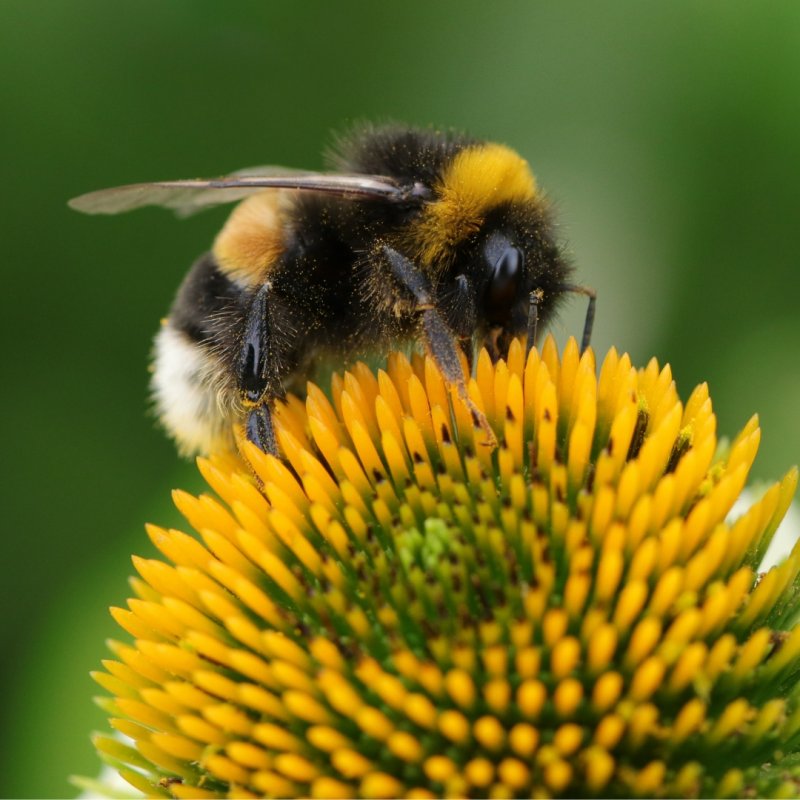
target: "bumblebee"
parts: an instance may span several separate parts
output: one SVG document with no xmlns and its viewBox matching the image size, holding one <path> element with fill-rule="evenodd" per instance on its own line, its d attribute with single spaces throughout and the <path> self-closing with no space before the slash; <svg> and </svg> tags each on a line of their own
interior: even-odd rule
<svg viewBox="0 0 800 800">
<path fill-rule="evenodd" d="M 528 348 L 534 344 L 538 325 L 548 322 L 567 291 L 589 296 L 582 346 L 588 346 L 594 314 L 595 291 L 572 283 L 573 270 L 556 239 L 551 213 L 526 161 L 509 147 L 455 133 L 394 126 L 362 127 L 341 140 L 330 158 L 331 173 L 310 173 L 264 168 L 244 171 L 216 180 L 186 180 L 129 185 L 82 195 L 69 202 L 73 208 L 88 213 L 117 213 L 155 204 L 186 214 L 222 202 L 240 201 L 217 236 L 211 250 L 192 266 L 156 339 L 152 387 L 159 418 L 185 454 L 232 445 L 235 426 L 244 423 L 247 437 L 265 452 L 278 453 L 270 407 L 330 353 L 345 357 L 408 340 L 421 340 L 446 379 L 470 408 L 474 420 L 494 441 L 484 416 L 468 397 L 459 349 L 470 359 L 475 346 L 485 345 L 496 359 L 514 336 L 527 332 Z"/>
</svg>

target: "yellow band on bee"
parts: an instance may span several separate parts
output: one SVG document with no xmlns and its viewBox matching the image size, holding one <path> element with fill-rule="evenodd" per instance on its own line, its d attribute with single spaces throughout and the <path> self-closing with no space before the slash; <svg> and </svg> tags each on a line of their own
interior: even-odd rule
<svg viewBox="0 0 800 800">
<path fill-rule="evenodd" d="M 503 145 L 490 143 L 468 147 L 456 155 L 436 189 L 437 199 L 425 208 L 420 222 L 415 226 L 414 237 L 418 255 L 425 264 L 434 264 L 445 256 L 448 250 L 479 230 L 488 211 L 504 203 L 529 202 L 536 198 L 536 184 L 527 162 L 513 150 Z"/>
</svg>

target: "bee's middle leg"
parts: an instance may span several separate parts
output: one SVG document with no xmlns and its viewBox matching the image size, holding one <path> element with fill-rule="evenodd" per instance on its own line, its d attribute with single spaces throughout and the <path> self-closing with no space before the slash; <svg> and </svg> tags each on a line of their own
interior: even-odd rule
<svg viewBox="0 0 800 800">
<path fill-rule="evenodd" d="M 278 456 L 278 450 L 272 418 L 271 402 L 279 393 L 279 381 L 276 368 L 274 337 L 274 328 L 270 314 L 269 297 L 272 287 L 269 282 L 265 282 L 253 297 L 246 316 L 245 331 L 240 350 L 237 375 L 238 387 L 243 404 L 247 408 L 246 431 L 247 438 L 263 451 Z"/>
</svg>

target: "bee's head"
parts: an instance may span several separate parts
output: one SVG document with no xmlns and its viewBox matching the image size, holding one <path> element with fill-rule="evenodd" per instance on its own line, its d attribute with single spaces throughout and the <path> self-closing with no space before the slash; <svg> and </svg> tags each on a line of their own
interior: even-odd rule
<svg viewBox="0 0 800 800">
<path fill-rule="evenodd" d="M 527 162 L 512 150 L 502 145 L 488 144 L 468 145 L 453 158 L 434 187 L 434 197 L 423 209 L 412 231 L 412 247 L 417 259 L 436 283 L 439 301 L 453 330 L 460 336 L 509 336 L 525 330 L 531 291 L 542 289 L 541 311 L 545 319 L 558 295 L 557 287 L 563 282 L 569 271 L 554 240 L 552 223 Z"/>
<path fill-rule="evenodd" d="M 480 249 L 475 277 L 481 277 L 479 283 L 484 284 L 479 299 L 479 307 L 486 324 L 491 327 L 505 327 L 508 323 L 513 311 L 526 287 L 527 282 L 526 255 L 516 237 L 495 230 L 487 237 Z"/>
<path fill-rule="evenodd" d="M 490 339 L 502 349 L 515 336 L 526 330 L 532 292 L 537 294 L 539 320 L 545 324 L 563 294 L 563 285 L 568 282 L 571 267 L 565 260 L 553 234 L 553 226 L 543 203 L 533 203 L 507 204 L 490 212 L 481 228 L 457 247 L 445 269 L 438 274 L 436 284 L 438 302 L 454 332 L 462 338 L 477 336 L 479 340 Z"/>
</svg>

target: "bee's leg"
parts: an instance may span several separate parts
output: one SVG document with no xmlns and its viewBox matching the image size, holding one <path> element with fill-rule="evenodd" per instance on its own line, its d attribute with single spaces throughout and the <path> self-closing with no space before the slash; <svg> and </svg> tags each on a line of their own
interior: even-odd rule
<svg viewBox="0 0 800 800">
<path fill-rule="evenodd" d="M 452 299 L 452 306 L 457 313 L 456 316 L 463 322 L 461 331 L 457 335 L 458 343 L 467 360 L 469 370 L 472 370 L 474 358 L 474 333 L 476 321 L 476 312 L 473 294 L 469 280 L 465 274 L 459 274 L 455 280 L 455 289 Z"/>
<path fill-rule="evenodd" d="M 563 284 L 558 287 L 560 290 L 576 294 L 580 294 L 589 298 L 582 339 L 581 348 L 581 354 L 585 351 L 590 344 L 595 314 L 596 298 L 596 290 L 590 287 L 571 284 Z"/>
<path fill-rule="evenodd" d="M 247 414 L 246 429 L 247 439 L 252 442 L 264 452 L 278 456 L 277 444 L 272 423 L 272 417 L 269 404 L 265 403 L 250 409 Z"/>
<path fill-rule="evenodd" d="M 275 455 L 279 455 L 271 415 L 270 404 L 275 394 L 276 379 L 273 357 L 273 340 L 269 306 L 270 282 L 265 282 L 254 296 L 247 313 L 238 366 L 238 385 L 243 403 L 248 410 L 246 424 L 247 438 L 263 451 Z"/>
<path fill-rule="evenodd" d="M 427 279 L 412 262 L 390 247 L 384 247 L 383 250 L 395 278 L 401 286 L 413 295 L 417 304 L 416 308 L 421 317 L 426 343 L 431 354 L 447 383 L 455 387 L 461 399 L 470 410 L 474 424 L 482 428 L 488 437 L 490 446 L 495 446 L 497 441 L 486 417 L 469 397 L 455 340 L 453 334 L 435 305 L 431 296 Z"/>
<path fill-rule="evenodd" d="M 526 359 L 532 348 L 536 345 L 536 341 L 539 317 L 539 304 L 543 297 L 543 290 L 537 289 L 529 293 L 529 307 L 527 325 Z"/>
</svg>

